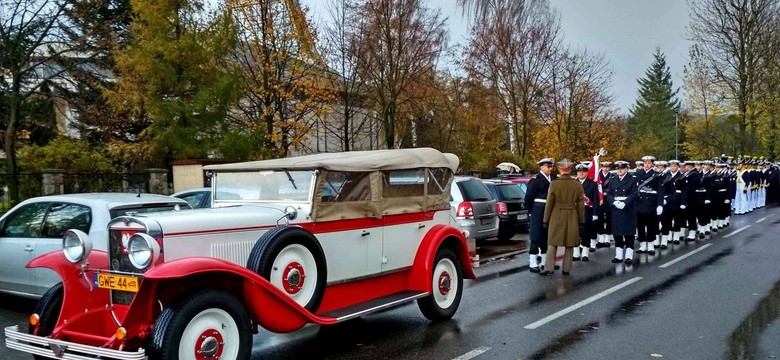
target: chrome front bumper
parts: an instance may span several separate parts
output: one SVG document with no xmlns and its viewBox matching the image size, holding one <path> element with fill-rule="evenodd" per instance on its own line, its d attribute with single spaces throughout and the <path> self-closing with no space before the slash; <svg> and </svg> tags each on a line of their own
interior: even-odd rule
<svg viewBox="0 0 780 360">
<path fill-rule="evenodd" d="M 136 352 L 132 352 L 109 349 L 75 343 L 71 342 L 33 335 L 24 332 L 20 332 L 17 325 L 13 325 L 5 328 L 6 343 L 7 348 L 13 349 L 32 354 L 57 359 L 77 360 L 100 359 L 137 360 L 143 360 L 145 356 L 145 349 L 140 349 Z"/>
</svg>

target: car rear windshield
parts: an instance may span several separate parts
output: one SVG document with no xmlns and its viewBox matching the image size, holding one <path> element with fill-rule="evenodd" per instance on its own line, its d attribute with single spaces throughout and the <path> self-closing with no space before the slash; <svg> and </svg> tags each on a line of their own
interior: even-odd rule
<svg viewBox="0 0 780 360">
<path fill-rule="evenodd" d="M 518 185 L 513 183 L 513 184 L 495 184 L 496 191 L 498 195 L 499 200 L 506 201 L 516 201 L 523 200 L 525 195 L 522 189 Z"/>
<path fill-rule="evenodd" d="M 163 204 L 149 204 L 133 206 L 118 208 L 111 209 L 110 212 L 111 218 L 115 218 L 119 216 L 131 215 L 138 214 L 146 213 L 167 211 L 171 211 L 175 210 L 177 206 L 183 209 L 187 208 L 188 210 L 189 206 L 187 205 L 181 205 L 169 203 Z"/>
<path fill-rule="evenodd" d="M 475 180 L 469 180 L 457 182 L 458 187 L 459 187 L 463 195 L 464 201 L 488 201 L 493 199 L 491 195 L 484 184 L 479 180 L 473 179 Z"/>
</svg>

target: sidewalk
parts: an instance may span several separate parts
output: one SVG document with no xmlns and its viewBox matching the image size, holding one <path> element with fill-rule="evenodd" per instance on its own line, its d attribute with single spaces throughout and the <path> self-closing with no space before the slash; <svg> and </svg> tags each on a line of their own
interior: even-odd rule
<svg viewBox="0 0 780 360">
<path fill-rule="evenodd" d="M 494 240 L 481 241 L 477 242 L 477 254 L 479 257 L 479 264 L 483 264 L 489 262 L 517 255 L 528 251 L 529 241 L 529 234 L 525 233 L 516 234 L 516 235 L 508 241 L 503 242 L 493 239 Z"/>
</svg>

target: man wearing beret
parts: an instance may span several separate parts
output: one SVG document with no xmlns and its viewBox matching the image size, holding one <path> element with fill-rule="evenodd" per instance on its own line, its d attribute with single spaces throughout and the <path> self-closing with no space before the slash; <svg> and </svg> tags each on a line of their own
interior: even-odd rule
<svg viewBox="0 0 780 360">
<path fill-rule="evenodd" d="M 537 162 L 540 169 L 538 173 L 532 177 L 527 186 L 526 196 L 524 200 L 526 208 L 529 212 L 529 234 L 530 238 L 529 255 L 529 271 L 539 273 L 541 266 L 539 256 L 546 254 L 548 246 L 547 240 L 548 232 L 543 223 L 544 212 L 549 186 L 553 179 L 552 175 L 553 163 L 553 158 L 544 158 Z"/>
<path fill-rule="evenodd" d="M 584 205 L 584 192 L 580 183 L 570 174 L 573 163 L 565 158 L 557 163 L 560 176 L 551 182 L 545 207 L 543 222 L 549 229 L 548 247 L 545 262 L 545 269 L 539 273 L 544 275 L 553 273 L 557 247 L 561 246 L 565 248 L 562 269 L 563 274 L 569 274 L 571 270 L 573 257 L 573 248 L 580 246 L 579 231 L 580 224 L 585 221 L 583 203 Z"/>
</svg>

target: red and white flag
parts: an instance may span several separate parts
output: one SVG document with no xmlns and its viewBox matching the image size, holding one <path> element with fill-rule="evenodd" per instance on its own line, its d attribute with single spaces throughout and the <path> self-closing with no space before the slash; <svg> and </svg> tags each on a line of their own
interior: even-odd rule
<svg viewBox="0 0 780 360">
<path fill-rule="evenodd" d="M 603 194 L 601 176 L 599 176 L 600 171 L 599 158 L 602 155 L 606 154 L 606 151 L 602 148 L 594 155 L 591 164 L 591 166 L 588 171 L 588 177 L 597 183 L 599 195 L 599 202 L 602 203 L 604 195 Z"/>
</svg>

